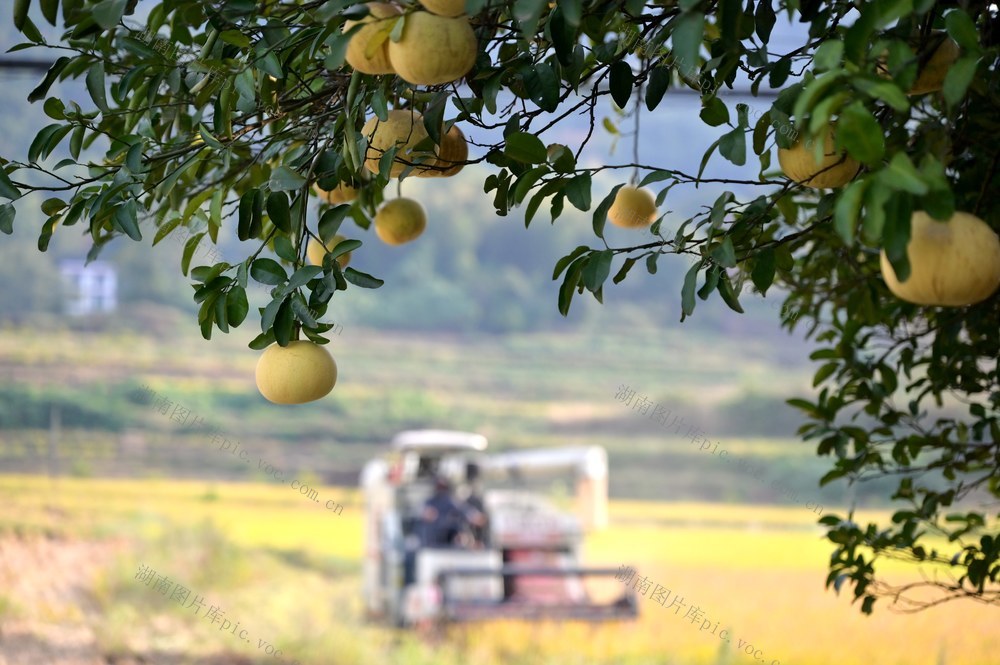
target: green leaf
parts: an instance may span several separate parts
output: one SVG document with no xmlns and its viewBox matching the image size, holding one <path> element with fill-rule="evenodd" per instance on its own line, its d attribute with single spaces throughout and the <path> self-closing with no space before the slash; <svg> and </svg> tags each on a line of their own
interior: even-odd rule
<svg viewBox="0 0 1000 665">
<path fill-rule="evenodd" d="M 731 281 L 726 273 L 722 271 L 720 276 L 720 280 L 718 286 L 718 290 L 723 300 L 732 310 L 742 314 L 744 311 L 738 299 L 738 295 L 734 291 Z"/>
<path fill-rule="evenodd" d="M 628 257 L 623 263 L 621 267 L 612 280 L 614 284 L 618 284 L 624 280 L 631 269 L 638 260 L 636 257 Z"/>
<path fill-rule="evenodd" d="M 743 166 L 746 162 L 746 135 L 744 130 L 739 127 L 737 127 L 721 137 L 718 144 L 719 152 L 728 160 L 738 166 Z"/>
<path fill-rule="evenodd" d="M 104 0 L 92 8 L 92 15 L 96 23 L 106 30 L 109 30 L 117 26 L 125 12 L 127 0 Z"/>
<path fill-rule="evenodd" d="M 90 66 L 85 82 L 89 93 L 96 106 L 104 113 L 108 113 L 110 109 L 107 102 L 107 98 L 105 86 L 105 71 L 103 61 L 98 61 Z"/>
<path fill-rule="evenodd" d="M 825 363 L 815 374 L 812 385 L 816 387 L 819 385 L 836 371 L 839 365 L 835 362 Z"/>
<path fill-rule="evenodd" d="M 732 268 L 736 266 L 736 257 L 734 248 L 731 237 L 727 235 L 721 243 L 710 251 L 710 256 L 720 265 L 725 268 Z"/>
<path fill-rule="evenodd" d="M 21 191 L 14 185 L 4 169 L 0 167 L 0 197 L 12 200 L 19 199 L 22 195 Z"/>
<path fill-rule="evenodd" d="M 277 343 L 281 346 L 286 347 L 291 340 L 295 327 L 295 322 L 294 313 L 291 307 L 291 299 L 285 299 L 281 304 L 277 311 L 274 322 L 273 330 Z"/>
<path fill-rule="evenodd" d="M 911 234 L 912 203 L 909 196 L 896 192 L 888 201 L 885 208 L 886 214 L 885 224 L 882 235 L 882 245 L 899 281 L 904 281 L 909 277 L 910 271 L 907 249 Z"/>
<path fill-rule="evenodd" d="M 604 250 L 591 253 L 585 266 L 582 273 L 584 284 L 587 289 L 593 292 L 598 290 L 607 279 L 610 274 L 611 265 L 614 254 L 611 250 Z"/>
<path fill-rule="evenodd" d="M 558 308 L 561 315 L 567 316 L 572 300 L 573 294 L 579 283 L 583 269 L 586 263 L 586 258 L 581 256 L 573 261 L 569 266 L 562 284 L 560 286 L 558 298 Z"/>
<path fill-rule="evenodd" d="M 44 99 L 52 85 L 71 60 L 69 57 L 63 56 L 58 58 L 48 70 L 42 82 L 31 92 L 27 98 L 29 102 L 35 102 Z"/>
<path fill-rule="evenodd" d="M 873 98 L 884 102 L 897 111 L 904 112 L 910 108 L 910 103 L 908 98 L 904 92 L 895 83 L 883 81 L 875 81 L 856 77 L 852 77 L 850 80 L 852 86 L 861 92 Z"/>
<path fill-rule="evenodd" d="M 281 191 L 271 193 L 268 197 L 266 206 L 269 217 L 274 226 L 284 233 L 289 233 L 291 230 L 291 223 L 289 203 L 287 195 Z"/>
<path fill-rule="evenodd" d="M 0 232 L 9 235 L 13 233 L 13 224 L 15 217 L 16 211 L 12 203 L 0 205 Z"/>
<path fill-rule="evenodd" d="M 967 12 L 961 9 L 953 9 L 946 14 L 945 19 L 945 25 L 947 32 L 950 36 L 956 42 L 965 50 L 974 53 L 979 53 L 981 49 L 979 41 L 979 33 L 972 19 Z"/>
<path fill-rule="evenodd" d="M 290 290 L 303 286 L 318 275 L 322 274 L 323 270 L 322 266 L 309 265 L 298 269 L 290 278 L 284 288 Z"/>
<path fill-rule="evenodd" d="M 568 67 L 573 64 L 574 51 L 577 44 L 577 33 L 575 29 L 579 22 L 571 24 L 567 17 L 564 8 L 565 0 L 558 4 L 550 14 L 548 26 L 557 57 L 561 65 Z"/>
<path fill-rule="evenodd" d="M 344 276 L 347 281 L 359 287 L 372 289 L 381 287 L 384 283 L 384 281 L 362 272 L 355 270 L 354 268 L 348 267 L 344 272 Z"/>
<path fill-rule="evenodd" d="M 169 234 L 180 225 L 182 219 L 179 215 L 175 214 L 158 227 L 158 228 L 153 240 L 152 245 L 155 246 L 165 238 Z M 185 227 L 184 232 L 188 231 Z"/>
<path fill-rule="evenodd" d="M 763 294 L 767 291 L 772 284 L 776 273 L 776 266 L 775 253 L 772 248 L 768 248 L 761 251 L 755 256 L 751 273 L 751 279 L 758 291 Z"/>
<path fill-rule="evenodd" d="M 353 239 L 346 239 L 341 241 L 335 246 L 330 248 L 329 253 L 331 259 L 335 259 L 340 256 L 353 251 L 361 247 L 363 243 L 359 240 Z"/>
<path fill-rule="evenodd" d="M 831 70 L 839 67 L 844 51 L 844 45 L 842 40 L 835 38 L 824 41 L 813 53 L 813 59 L 814 67 L 819 70 Z"/>
<path fill-rule="evenodd" d="M 306 326 L 314 329 L 318 324 L 314 316 L 301 296 L 297 295 L 292 297 L 291 301 L 291 309 L 296 318 Z"/>
<path fill-rule="evenodd" d="M 776 22 L 776 17 L 772 3 L 768 0 L 761 0 L 757 5 L 755 15 L 755 28 L 756 32 L 764 44 L 768 43 L 773 28 Z"/>
<path fill-rule="evenodd" d="M 22 31 L 24 27 L 30 7 L 30 0 L 14 0 L 13 11 L 13 22 L 18 31 Z"/>
<path fill-rule="evenodd" d="M 585 212 L 589 210 L 591 206 L 592 181 L 590 173 L 585 173 L 575 177 L 570 180 L 565 189 L 566 195 L 571 204 L 579 210 Z"/>
<path fill-rule="evenodd" d="M 957 61 L 949 68 L 943 84 L 942 91 L 945 100 L 949 107 L 953 107 L 964 98 L 969 87 L 974 79 L 980 58 L 973 56 L 965 56 Z"/>
<path fill-rule="evenodd" d="M 136 204 L 135 200 L 131 200 L 117 207 L 113 216 L 113 225 L 116 229 L 125 233 L 133 240 L 138 241 L 143 239 L 138 225 Z"/>
<path fill-rule="evenodd" d="M 659 66 L 651 70 L 648 79 L 645 95 L 645 101 L 647 109 L 651 111 L 655 109 L 661 101 L 671 82 L 671 74 L 669 69 L 665 67 Z"/>
<path fill-rule="evenodd" d="M 251 277 L 262 284 L 271 285 L 279 285 L 286 281 L 288 277 L 287 274 L 280 264 L 273 260 L 268 258 L 258 258 L 251 264 L 250 271 Z"/>
<path fill-rule="evenodd" d="M 592 222 L 592 226 L 595 234 L 598 238 L 603 238 L 603 233 L 607 220 L 608 211 L 613 204 L 618 191 L 623 185 L 620 184 L 615 186 L 612 190 L 602 201 L 594 211 Z"/>
<path fill-rule="evenodd" d="M 620 60 L 612 64 L 609 70 L 609 86 L 612 98 L 619 108 L 625 109 L 631 96 L 634 84 L 634 75 L 631 68 L 627 62 Z"/>
<path fill-rule="evenodd" d="M 879 172 L 879 177 L 887 184 L 895 189 L 905 191 L 920 196 L 926 194 L 929 188 L 909 158 L 905 153 L 897 153 L 892 159 L 887 167 Z"/>
<path fill-rule="evenodd" d="M 250 304 L 247 300 L 247 290 L 239 286 L 233 286 L 226 295 L 226 318 L 231 326 L 236 328 L 247 318 L 247 314 L 250 310 Z"/>
<path fill-rule="evenodd" d="M 275 254 L 280 258 L 291 263 L 293 263 L 298 260 L 298 255 L 289 238 L 283 235 L 278 235 L 273 239 L 273 243 Z"/>
<path fill-rule="evenodd" d="M 834 210 L 834 229 L 841 238 L 845 244 L 849 246 L 853 244 L 864 194 L 867 187 L 867 180 L 858 180 L 849 184 L 838 197 Z"/>
<path fill-rule="evenodd" d="M 569 254 L 559 259 L 555 266 L 552 278 L 554 280 L 558 279 L 564 270 L 579 257 L 591 250 L 587 245 L 580 245 Z"/>
<path fill-rule="evenodd" d="M 305 178 L 293 170 L 286 166 L 279 166 L 272 174 L 269 183 L 270 190 L 279 191 L 287 191 L 300 189 L 308 182 Z"/>
<path fill-rule="evenodd" d="M 199 233 L 189 237 L 185 244 L 182 254 L 181 265 L 182 274 L 187 275 L 189 271 L 191 261 L 200 242 L 204 235 L 204 233 Z"/>
<path fill-rule="evenodd" d="M 269 330 L 269 331 L 262 333 L 253 339 L 248 345 L 248 347 L 254 350 L 263 350 L 275 342 L 275 338 L 273 332 Z"/>
<path fill-rule="evenodd" d="M 531 100 L 543 110 L 553 113 L 558 107 L 559 103 L 560 81 L 559 77 L 548 63 L 543 62 L 526 68 L 521 72 L 521 78 Z"/>
<path fill-rule="evenodd" d="M 874 165 L 881 161 L 885 153 L 885 143 L 883 129 L 875 118 L 862 102 L 856 101 L 841 111 L 836 129 L 836 135 L 838 144 L 847 150 L 852 157 L 870 166 Z"/>
<path fill-rule="evenodd" d="M 724 102 L 718 97 L 712 96 L 706 103 L 700 114 L 701 119 L 709 126 L 718 126 L 729 122 L 730 116 L 728 108 Z"/>
<path fill-rule="evenodd" d="M 687 316 L 691 315 L 695 308 L 696 303 L 695 299 L 697 282 L 697 278 L 700 268 L 700 262 L 695 262 L 687 272 L 684 279 L 681 295 L 682 297 L 682 313 L 681 322 Z"/>
<path fill-rule="evenodd" d="M 698 72 L 698 57 L 704 34 L 705 16 L 699 12 L 691 12 L 682 15 L 674 20 L 671 37 L 673 49 L 674 63 L 683 76 L 690 78 Z"/>
<path fill-rule="evenodd" d="M 541 164 L 546 162 L 547 156 L 547 149 L 544 143 L 536 136 L 523 132 L 517 132 L 506 136 L 504 153 L 513 160 L 529 164 Z"/>
<path fill-rule="evenodd" d="M 326 210 L 321 217 L 318 226 L 318 232 L 320 237 L 324 243 L 330 242 L 337 234 L 343 221 L 351 208 L 351 205 L 342 204 Z"/>
<path fill-rule="evenodd" d="M 239 206 L 237 236 L 242 241 L 259 237 L 262 230 L 263 192 L 258 189 L 250 189 L 242 195 Z"/>
</svg>

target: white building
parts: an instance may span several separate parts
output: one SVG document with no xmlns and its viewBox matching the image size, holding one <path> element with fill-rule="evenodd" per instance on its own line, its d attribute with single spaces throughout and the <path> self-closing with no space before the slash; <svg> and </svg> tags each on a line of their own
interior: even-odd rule
<svg viewBox="0 0 1000 665">
<path fill-rule="evenodd" d="M 105 262 L 97 261 L 87 264 L 81 260 L 67 260 L 60 262 L 60 271 L 67 284 L 66 311 L 70 316 L 79 316 L 97 313 L 115 311 L 117 304 L 117 275 L 114 267 Z"/>
</svg>

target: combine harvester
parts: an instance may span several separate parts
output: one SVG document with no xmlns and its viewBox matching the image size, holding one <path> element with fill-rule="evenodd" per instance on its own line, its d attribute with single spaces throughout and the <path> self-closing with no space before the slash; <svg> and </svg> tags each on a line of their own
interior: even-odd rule
<svg viewBox="0 0 1000 665">
<path fill-rule="evenodd" d="M 482 435 L 450 431 L 423 430 L 402 432 L 393 439 L 391 455 L 369 461 L 360 475 L 366 510 L 366 546 L 363 570 L 365 603 L 367 616 L 401 626 L 506 618 L 582 620 L 613 620 L 637 616 L 635 592 L 608 578 L 620 572 L 613 568 L 582 568 L 579 558 L 584 532 L 607 526 L 607 455 L 602 447 L 573 447 L 516 451 L 486 455 L 487 441 Z M 450 546 L 429 546 L 421 536 L 427 526 L 425 506 L 436 490 L 446 492 L 445 485 L 452 487 L 454 500 L 466 507 L 478 500 L 486 521 L 477 528 L 467 525 Z M 575 482 L 576 515 L 560 511 L 535 486 L 560 474 L 570 474 Z"/>
</svg>

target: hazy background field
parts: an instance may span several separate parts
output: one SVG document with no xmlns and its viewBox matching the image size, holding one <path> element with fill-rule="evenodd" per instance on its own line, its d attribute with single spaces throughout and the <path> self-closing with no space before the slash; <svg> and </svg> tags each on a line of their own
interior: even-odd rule
<svg viewBox="0 0 1000 665">
<path fill-rule="evenodd" d="M 653 665 L 754 662 L 650 599 L 642 599 L 638 622 L 612 625 L 490 624 L 435 637 L 392 631 L 362 622 L 360 607 L 361 518 L 355 487 L 360 466 L 402 428 L 443 427 L 481 431 L 496 449 L 581 444 L 607 447 L 611 464 L 612 527 L 587 541 L 589 563 L 634 566 L 651 580 L 674 590 L 740 638 L 784 665 L 987 665 L 1000 662 L 996 613 L 965 602 L 906 617 L 879 610 L 869 619 L 823 586 L 830 549 L 815 521 L 820 513 L 888 509 L 885 485 L 817 487 L 827 462 L 794 436 L 801 420 L 783 401 L 811 390 L 810 348 L 800 331 L 779 328 L 780 294 L 744 297 L 744 316 L 715 302 L 699 303 L 694 319 L 678 324 L 680 280 L 688 260 L 662 256 L 655 275 L 639 275 L 607 291 L 605 306 L 580 298 L 565 321 L 558 315 L 551 268 L 559 257 L 593 238 L 587 217 L 571 214 L 553 227 L 540 218 L 526 231 L 519 215 L 498 219 L 481 191 L 482 172 L 470 167 L 454 180 L 403 184 L 405 193 L 423 201 L 431 219 L 426 234 L 410 246 L 389 249 L 359 228 L 355 265 L 387 280 L 380 292 L 339 294 L 328 318 L 338 325 L 330 346 L 341 375 L 331 396 L 294 409 L 267 404 L 254 387 L 253 316 L 242 329 L 207 343 L 198 336 L 189 283 L 177 271 L 181 249 L 168 241 L 153 251 L 149 224 L 142 243 L 117 242 L 100 255 L 119 275 L 118 307 L 110 313 L 70 318 L 59 262 L 82 259 L 90 248 L 79 227 L 57 229 L 48 254 L 37 253 L 38 201 L 20 201 L 14 236 L 0 238 L 0 516 L 0 665 L 131 663 L 263 664 L 279 662 L 257 646 L 260 638 L 307 664 Z M 678 97 L 644 120 L 651 162 L 666 150 L 695 164 L 714 132 L 693 121 L 692 100 Z M 39 77 L 4 72 L 0 155 L 22 155 L 46 117 L 23 101 Z M 255 641 L 248 645 L 135 581 L 140 565 L 168 575 L 245 625 Z M 615 397 L 624 389 L 665 407 L 730 453 L 731 464 L 698 448 Z M 345 506 L 334 516 L 220 449 L 225 439 Z M 681 218 L 716 196 L 706 188 L 672 192 L 667 207 Z M 612 139 L 600 134 L 587 158 L 604 162 L 622 158 Z M 579 140 L 585 125 L 568 121 L 551 140 Z M 222 257 L 243 258 L 236 238 L 223 239 Z M 1 22 L 0 47 L 16 43 L 10 24 Z M 637 244 L 636 235 L 615 231 L 612 245 Z M 757 477 L 738 469 L 740 459 L 762 471 Z M 184 424 L 170 418 L 178 405 L 187 412 Z M 608 189 L 618 181 L 605 175 L 596 186 Z M 552 495 L 565 494 L 569 486 L 553 482 Z"/>
</svg>

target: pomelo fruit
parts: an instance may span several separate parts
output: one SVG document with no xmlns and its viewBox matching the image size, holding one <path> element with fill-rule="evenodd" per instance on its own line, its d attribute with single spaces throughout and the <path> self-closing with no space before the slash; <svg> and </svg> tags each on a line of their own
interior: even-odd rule
<svg viewBox="0 0 1000 665">
<path fill-rule="evenodd" d="M 402 9 L 390 3 L 374 2 L 367 4 L 369 15 L 360 21 L 346 21 L 342 30 L 346 32 L 359 23 L 364 25 L 351 37 L 346 51 L 345 58 L 349 65 L 356 70 L 368 74 L 391 74 L 395 73 L 388 56 L 389 33 L 396 17 L 402 14 Z M 381 40 L 380 44 L 375 42 Z"/>
<path fill-rule="evenodd" d="M 477 57 L 477 40 L 466 16 L 452 17 L 440 16 L 424 11 L 418 11 L 407 15 L 400 40 L 396 42 L 390 41 L 387 49 L 390 63 L 400 78 L 414 85 L 436 85 L 453 82 L 461 78 L 472 69 Z"/>
<path fill-rule="evenodd" d="M 657 211 L 654 198 L 651 192 L 628 185 L 620 188 L 608 212 L 608 219 L 614 225 L 625 228 L 640 228 L 648 226 L 656 219 Z"/>
<path fill-rule="evenodd" d="M 379 173 L 379 162 L 385 152 L 396 146 L 400 146 L 390 172 L 391 177 L 397 177 L 412 164 L 419 162 L 433 164 L 437 157 L 432 151 L 415 151 L 415 146 L 428 137 L 421 114 L 411 110 L 395 109 L 388 112 L 388 120 L 381 122 L 376 115 L 367 121 L 362 130 L 362 134 L 367 138 L 369 143 L 365 158 L 365 167 L 374 174 Z M 416 166 L 411 173 L 419 174 L 427 169 Z"/>
<path fill-rule="evenodd" d="M 376 235 L 384 242 L 390 245 L 402 245 L 415 239 L 421 235 L 426 226 L 426 214 L 420 203 L 410 198 L 400 197 L 386 202 L 380 208 L 376 214 L 374 221 Z"/>
<path fill-rule="evenodd" d="M 329 352 L 323 347 L 311 341 L 293 340 L 284 348 L 276 343 L 269 346 L 261 355 L 256 366 L 255 376 L 258 389 L 265 398 L 276 404 L 300 404 L 320 399 L 331 391 L 337 381 L 337 366 Z"/>
<path fill-rule="evenodd" d="M 834 149 L 834 139 L 833 130 L 829 130 L 824 139 L 823 160 L 817 163 L 815 156 L 815 147 L 812 142 L 800 139 L 790 149 L 779 148 L 778 153 L 779 164 L 784 174 L 790 179 L 805 186 L 818 189 L 825 188 L 839 188 L 851 181 L 857 175 L 861 164 L 844 153 L 838 152 Z"/>
<path fill-rule="evenodd" d="M 912 271 L 906 281 L 899 281 L 883 249 L 880 261 L 882 275 L 891 292 L 902 300 L 922 305 L 961 307 L 982 301 L 991 296 L 1000 286 L 1000 237 L 983 220 L 969 213 L 957 212 L 946 222 L 937 221 L 925 212 L 917 211 L 911 217 L 911 237 L 906 250 Z"/>
</svg>

